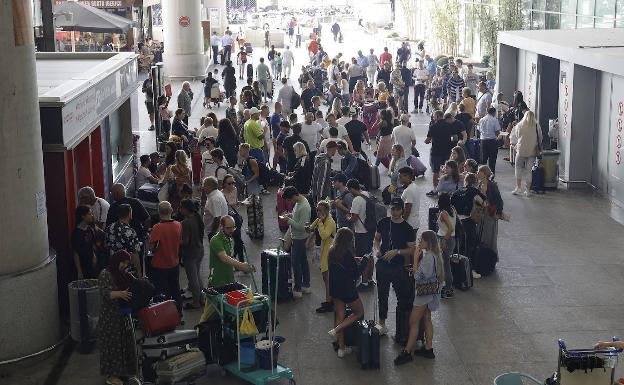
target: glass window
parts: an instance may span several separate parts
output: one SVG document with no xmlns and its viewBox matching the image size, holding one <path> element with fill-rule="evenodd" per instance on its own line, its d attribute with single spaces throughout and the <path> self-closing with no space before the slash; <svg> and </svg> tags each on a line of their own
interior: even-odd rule
<svg viewBox="0 0 624 385">
<path fill-rule="evenodd" d="M 556 13 L 547 13 L 545 16 L 545 29 L 560 29 L 560 19 L 561 15 Z"/>
<path fill-rule="evenodd" d="M 546 0 L 533 0 L 532 3 L 532 9 L 535 11 L 543 11 L 545 10 L 545 6 Z"/>
<path fill-rule="evenodd" d="M 561 3 L 561 12 L 567 14 L 575 15 L 577 12 L 577 0 L 562 0 Z"/>
<path fill-rule="evenodd" d="M 598 17 L 596 18 L 595 19 L 595 28 L 613 28 L 614 26 L 614 21 L 616 21 L 612 18 L 604 18 Z"/>
<path fill-rule="evenodd" d="M 619 22 L 619 25 L 616 25 L 617 27 L 624 26 L 623 21 L 624 23 L 624 0 L 617 0 L 616 3 L 616 18 Z"/>
<path fill-rule="evenodd" d="M 594 12 L 595 0 L 579 0 L 577 13 L 581 15 L 592 16 L 594 15 Z"/>
<path fill-rule="evenodd" d="M 537 30 L 541 30 L 545 28 L 545 14 L 542 12 L 533 12 L 532 15 L 532 22 L 531 29 Z"/>
<path fill-rule="evenodd" d="M 561 0 L 546 0 L 546 11 L 555 12 L 561 12 Z"/>
<path fill-rule="evenodd" d="M 572 29 L 576 28 L 576 16 L 572 15 L 562 14 L 561 17 L 560 28 L 563 29 Z"/>
<path fill-rule="evenodd" d="M 594 17 L 586 17 L 578 16 L 577 19 L 577 28 L 594 28 Z"/>
<path fill-rule="evenodd" d="M 615 18 L 615 0 L 596 0 L 595 11 L 595 15 L 598 17 L 606 17 L 607 19 L 611 19 Z"/>
</svg>

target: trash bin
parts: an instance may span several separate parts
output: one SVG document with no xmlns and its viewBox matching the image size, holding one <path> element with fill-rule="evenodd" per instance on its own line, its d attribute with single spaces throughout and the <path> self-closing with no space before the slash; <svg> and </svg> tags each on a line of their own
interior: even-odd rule
<svg viewBox="0 0 624 385">
<path fill-rule="evenodd" d="M 557 189 L 559 181 L 559 171 L 558 162 L 560 155 L 560 151 L 556 150 L 544 150 L 542 153 L 542 157 L 541 164 L 544 170 L 544 187 L 547 189 Z"/>
<path fill-rule="evenodd" d="M 68 284 L 69 293 L 70 315 L 70 326 L 71 336 L 73 340 L 79 343 L 79 350 L 84 353 L 90 352 L 94 345 L 96 338 L 96 329 L 99 317 L 101 300 L 97 279 L 85 279 L 74 281 Z"/>
</svg>

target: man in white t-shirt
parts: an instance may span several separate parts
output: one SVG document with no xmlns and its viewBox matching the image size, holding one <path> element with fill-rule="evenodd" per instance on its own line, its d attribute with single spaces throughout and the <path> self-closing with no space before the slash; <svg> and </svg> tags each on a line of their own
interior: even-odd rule
<svg viewBox="0 0 624 385">
<path fill-rule="evenodd" d="M 343 106 L 341 109 L 341 118 L 337 119 L 336 122 L 339 126 L 344 126 L 352 120 L 350 112 L 351 107 L 347 106 Z"/>
<path fill-rule="evenodd" d="M 104 229 L 107 221 L 108 212 L 110 207 L 110 205 L 107 201 L 102 198 L 96 197 L 95 193 L 92 187 L 86 186 L 78 190 L 78 201 L 79 205 L 86 205 L 91 207 L 92 214 L 93 214 L 95 223 L 100 229 Z"/>
<path fill-rule="evenodd" d="M 155 177 L 148 168 L 150 161 L 150 156 L 146 154 L 140 157 L 141 166 L 138 168 L 136 178 L 136 186 L 139 188 L 147 183 L 151 183 L 155 184 L 159 182 L 158 178 Z"/>
<path fill-rule="evenodd" d="M 365 226 L 367 214 L 366 206 L 367 200 L 370 196 L 369 192 L 362 191 L 358 180 L 354 179 L 350 179 L 347 183 L 347 187 L 349 191 L 354 197 L 351 207 L 349 221 L 353 226 L 354 231 L 355 251 L 356 258 L 363 258 L 372 251 L 373 233 L 368 232 Z M 362 274 L 362 289 L 374 283 L 372 279 L 372 275 L 374 268 L 372 259 L 361 262 L 367 264 Z"/>
<path fill-rule="evenodd" d="M 322 127 L 315 120 L 314 114 L 311 112 L 307 112 L 305 115 L 305 121 L 301 124 L 302 128 L 300 136 L 307 143 L 309 148 L 313 151 L 318 150 L 319 139 L 322 131 Z"/>
<path fill-rule="evenodd" d="M 294 56 L 289 46 L 286 46 L 286 49 L 281 53 L 282 58 L 284 74 L 285 78 L 289 78 L 291 74 L 291 70 L 293 65 L 294 65 Z"/>
<path fill-rule="evenodd" d="M 479 90 L 476 103 L 476 112 L 477 120 L 486 117 L 488 114 L 488 110 L 492 105 L 492 92 L 488 89 L 487 84 L 482 80 L 478 85 Z"/>
<path fill-rule="evenodd" d="M 410 116 L 407 114 L 401 114 L 400 119 L 401 125 L 395 127 L 392 132 L 391 137 L 394 144 L 398 144 L 402 146 L 404 151 L 405 157 L 409 157 L 412 153 L 412 147 L 414 147 L 416 143 L 415 135 L 413 129 L 409 125 L 409 120 Z"/>
<path fill-rule="evenodd" d="M 203 125 L 199 128 L 198 133 L 198 141 L 201 145 L 205 139 L 209 137 L 213 137 L 216 139 L 218 135 L 218 128 L 214 127 L 212 118 L 206 116 L 204 119 Z"/>
<path fill-rule="evenodd" d="M 343 143 L 346 148 L 347 144 L 343 139 L 337 137 L 338 133 L 337 128 L 333 127 L 329 129 L 330 138 L 324 139 L 321 143 L 319 147 L 319 151 L 323 153 L 326 152 L 327 145 L 330 141 L 338 144 L 340 149 L 340 143 Z M 342 171 L 341 163 L 342 157 L 338 150 L 332 158 L 331 169 L 337 173 L 338 172 Z"/>
<path fill-rule="evenodd" d="M 348 132 L 344 126 L 345 125 L 339 125 L 333 113 L 329 113 L 326 117 L 326 122 L 327 120 L 328 126 L 323 130 L 322 137 L 325 138 L 330 138 L 329 131 L 329 127 L 333 127 L 337 128 L 338 132 L 338 137 L 344 140 L 348 145 L 349 150 L 353 152 L 353 148 L 349 137 Z"/>
<path fill-rule="evenodd" d="M 206 202 L 204 208 L 204 223 L 207 235 L 208 234 L 215 232 L 218 227 L 218 218 L 228 215 L 228 207 L 227 202 L 223 194 L 219 189 L 217 178 L 212 176 L 204 179 L 202 186 L 203 191 L 206 195 Z"/>
<path fill-rule="evenodd" d="M 415 183 L 413 183 L 414 177 L 414 170 L 410 167 L 404 167 L 399 170 L 399 182 L 405 187 L 401 197 L 405 205 L 404 208 L 403 218 L 411 225 L 417 235 L 420 222 L 419 215 L 420 202 L 421 198 L 421 193 L 418 189 Z"/>
</svg>

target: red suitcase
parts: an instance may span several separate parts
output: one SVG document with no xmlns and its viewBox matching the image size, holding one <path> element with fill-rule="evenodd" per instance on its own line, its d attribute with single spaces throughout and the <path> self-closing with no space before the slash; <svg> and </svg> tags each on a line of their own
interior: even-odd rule
<svg viewBox="0 0 624 385">
<path fill-rule="evenodd" d="M 138 313 L 138 317 L 144 332 L 148 335 L 154 335 L 175 330 L 180 323 L 180 318 L 175 301 L 169 300 L 141 309 Z"/>
<path fill-rule="evenodd" d="M 362 114 L 362 122 L 366 125 L 368 133 L 370 138 L 375 138 L 378 134 L 377 130 L 373 130 L 373 126 L 376 121 L 378 117 L 378 105 L 375 103 L 371 103 L 363 105 Z"/>
<path fill-rule="evenodd" d="M 277 199 L 276 209 L 278 217 L 278 225 L 280 230 L 284 232 L 289 228 L 288 222 L 283 220 L 279 219 L 279 215 L 285 212 L 292 212 L 294 205 L 283 198 L 283 189 L 279 189 L 277 193 Z"/>
<path fill-rule="evenodd" d="M 201 170 L 202 166 L 201 159 L 202 161 L 202 156 L 200 152 L 193 152 L 192 154 L 191 152 L 192 170 L 193 182 L 197 184 L 199 184 L 201 180 Z"/>
</svg>

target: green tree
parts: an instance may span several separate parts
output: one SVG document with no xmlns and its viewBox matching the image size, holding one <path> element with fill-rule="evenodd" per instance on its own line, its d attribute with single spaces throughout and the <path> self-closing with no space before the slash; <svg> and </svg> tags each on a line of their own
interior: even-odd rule
<svg viewBox="0 0 624 385">
<path fill-rule="evenodd" d="M 449 0 L 444 2 L 440 1 L 436 3 L 434 7 L 433 22 L 437 40 L 440 45 L 440 53 L 446 53 L 456 55 L 459 41 L 459 13 L 460 5 L 458 0 Z"/>
<path fill-rule="evenodd" d="M 492 60 L 492 64 L 495 65 L 497 58 L 497 35 L 499 31 L 514 30 L 520 30 L 524 29 L 526 25 L 525 18 L 523 11 L 523 0 L 483 0 L 479 16 L 479 32 L 485 55 L 489 55 Z"/>
</svg>

